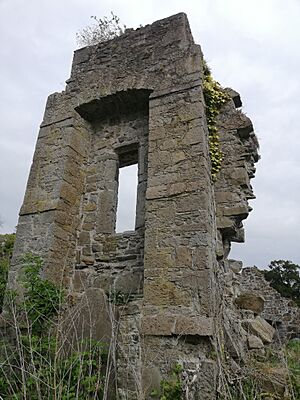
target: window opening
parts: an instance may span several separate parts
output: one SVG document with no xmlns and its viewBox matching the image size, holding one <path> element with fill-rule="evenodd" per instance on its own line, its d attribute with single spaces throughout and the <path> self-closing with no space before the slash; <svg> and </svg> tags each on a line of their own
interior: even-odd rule
<svg viewBox="0 0 300 400">
<path fill-rule="evenodd" d="M 137 196 L 138 174 L 138 163 L 128 166 L 121 167 L 119 170 L 119 177 L 118 198 L 116 220 L 116 232 L 119 233 L 131 230 L 135 230 L 136 208 Z"/>
</svg>

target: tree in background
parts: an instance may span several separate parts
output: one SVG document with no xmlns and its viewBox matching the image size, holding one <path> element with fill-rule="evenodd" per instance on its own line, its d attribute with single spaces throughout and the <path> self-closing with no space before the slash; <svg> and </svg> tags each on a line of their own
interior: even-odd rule
<svg viewBox="0 0 300 400">
<path fill-rule="evenodd" d="M 294 300 L 297 305 L 300 306 L 300 266 L 288 260 L 272 260 L 269 266 L 269 270 L 264 271 L 265 280 L 269 281 L 271 286 L 276 290 L 283 296 Z"/>
<path fill-rule="evenodd" d="M 125 25 L 121 24 L 119 17 L 112 12 L 111 13 L 111 19 L 105 16 L 102 18 L 98 18 L 95 16 L 90 16 L 94 21 L 93 25 L 88 26 L 80 31 L 76 34 L 77 44 L 81 47 L 94 45 L 114 38 L 124 33 L 125 29 Z"/>
<path fill-rule="evenodd" d="M 12 256 L 13 248 L 15 240 L 15 234 L 2 234 L 4 235 L 0 235 L 0 313 L 2 312 L 2 308 L 7 280 L 9 266 L 10 260 Z"/>
</svg>

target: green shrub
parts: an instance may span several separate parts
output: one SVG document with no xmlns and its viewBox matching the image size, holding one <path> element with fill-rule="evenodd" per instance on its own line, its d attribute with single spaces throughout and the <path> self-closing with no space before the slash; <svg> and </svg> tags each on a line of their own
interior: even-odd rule
<svg viewBox="0 0 300 400">
<path fill-rule="evenodd" d="M 15 349 L 6 347 L 5 352 L 8 357 L 0 362 L 0 393 L 4 399 L 28 399 L 32 400 L 49 399 L 65 400 L 84 399 L 102 399 L 105 379 L 103 371 L 105 371 L 105 364 L 107 357 L 107 350 L 101 342 L 97 342 L 90 340 L 80 344 L 80 349 L 67 356 L 63 354 L 59 337 L 49 335 L 45 336 L 39 336 L 29 334 L 18 337 Z"/>
<path fill-rule="evenodd" d="M 48 325 L 52 323 L 54 317 L 58 315 L 63 300 L 64 294 L 63 290 L 59 288 L 53 283 L 46 279 L 42 279 L 41 275 L 42 265 L 42 261 L 40 257 L 30 253 L 28 253 L 22 258 L 24 274 L 24 279 L 22 283 L 25 290 L 23 308 L 26 313 L 28 319 L 31 323 L 31 328 L 34 333 L 38 333 L 44 329 L 46 329 Z"/>
<path fill-rule="evenodd" d="M 160 391 L 158 392 L 155 390 L 152 391 L 151 395 L 153 398 L 157 398 L 160 400 L 181 400 L 182 398 L 182 384 L 180 378 L 180 374 L 182 371 L 182 366 L 179 364 L 175 364 L 171 371 L 169 379 L 165 379 L 160 382 Z"/>
<path fill-rule="evenodd" d="M 27 254 L 22 258 L 24 275 L 21 283 L 24 289 L 24 303 L 18 304 L 12 295 L 9 310 L 11 314 L 10 320 L 12 335 L 8 341 L 6 336 L 0 343 L 0 394 L 4 399 L 11 400 L 29 399 L 34 400 L 47 399 L 51 400 L 102 399 L 105 385 L 105 366 L 108 352 L 105 345 L 101 342 L 90 339 L 82 341 L 78 337 L 75 350 L 64 334 L 67 327 L 62 328 L 63 319 L 60 318 L 64 299 L 63 291 L 53 283 L 41 277 L 42 269 L 42 259 L 34 254 Z"/>
</svg>

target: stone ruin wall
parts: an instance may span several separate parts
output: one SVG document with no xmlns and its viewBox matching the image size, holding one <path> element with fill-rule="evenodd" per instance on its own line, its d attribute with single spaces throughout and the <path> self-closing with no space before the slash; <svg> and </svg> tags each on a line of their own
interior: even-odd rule
<svg viewBox="0 0 300 400">
<path fill-rule="evenodd" d="M 242 268 L 240 281 L 242 290 L 255 293 L 264 299 L 264 308 L 261 314 L 262 317 L 275 327 L 278 335 L 277 339 L 284 343 L 291 339 L 296 337 L 300 338 L 300 308 L 290 299 L 282 297 L 279 292 L 272 288 L 269 282 L 265 280 L 264 276 L 262 271 L 255 267 Z"/>
<path fill-rule="evenodd" d="M 226 89 L 231 98 L 223 108 L 217 120 L 224 160 L 217 180 L 214 185 L 211 180 L 208 136 L 203 95 L 203 60 L 200 47 L 194 43 L 185 14 L 179 14 L 136 30 L 128 30 L 120 37 L 107 42 L 77 50 L 74 55 L 71 75 L 64 92 L 50 95 L 41 127 L 17 230 L 17 236 L 9 284 L 16 288 L 19 269 L 18 257 L 29 251 L 40 254 L 44 261 L 44 276 L 68 288 L 70 310 L 79 306 L 78 330 L 99 340 L 111 340 L 115 327 L 107 310 L 111 308 L 110 296 L 121 295 L 121 305 L 115 301 L 113 317 L 117 319 L 118 333 L 116 376 L 118 399 L 145 399 L 177 362 L 183 364 L 185 399 L 210 399 L 216 396 L 219 363 L 212 354 L 223 346 L 235 360 L 243 359 L 248 336 L 240 321 L 240 313 L 233 300 L 240 291 L 238 281 L 227 259 L 232 241 L 244 241 L 242 222 L 250 211 L 247 200 L 254 197 L 250 183 L 255 171 L 254 164 L 258 159 L 258 146 L 251 121 L 240 111 L 241 101 L 237 92 Z M 116 234 L 115 229 L 119 168 L 138 162 L 138 193 L 135 231 Z"/>
</svg>

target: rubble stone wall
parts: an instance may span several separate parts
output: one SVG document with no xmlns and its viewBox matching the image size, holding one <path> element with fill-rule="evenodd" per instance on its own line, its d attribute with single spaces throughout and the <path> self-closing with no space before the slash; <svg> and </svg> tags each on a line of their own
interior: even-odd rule
<svg viewBox="0 0 300 400">
<path fill-rule="evenodd" d="M 300 309 L 292 300 L 283 297 L 276 290 L 271 287 L 269 282 L 265 280 L 262 271 L 255 267 L 243 268 L 241 275 L 241 285 L 243 290 L 250 290 L 255 293 L 261 295 L 264 299 L 264 308 L 261 314 L 262 317 L 275 327 L 282 342 L 285 342 L 290 339 L 296 337 L 300 338 Z"/>
</svg>

